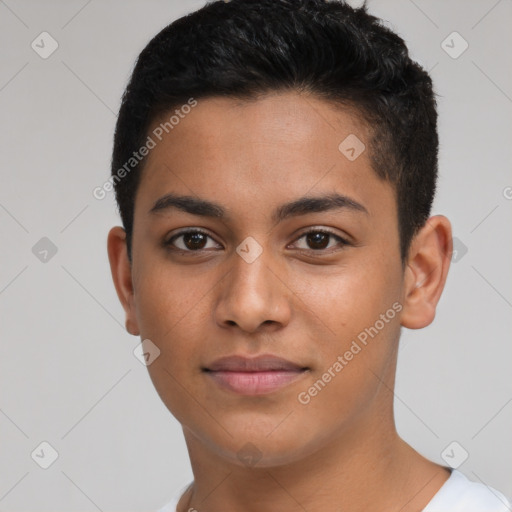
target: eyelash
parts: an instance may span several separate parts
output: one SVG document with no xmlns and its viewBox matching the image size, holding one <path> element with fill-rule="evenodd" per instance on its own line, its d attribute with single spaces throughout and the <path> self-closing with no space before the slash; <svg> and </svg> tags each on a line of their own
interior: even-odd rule
<svg viewBox="0 0 512 512">
<path fill-rule="evenodd" d="M 170 239 L 164 242 L 164 247 L 182 254 L 192 254 L 196 253 L 200 254 L 209 249 L 202 249 L 194 250 L 177 248 L 173 244 L 174 241 L 180 237 L 189 234 L 200 233 L 214 240 L 209 233 L 198 228 L 185 230 L 173 235 Z M 327 235 L 336 239 L 341 247 L 351 245 L 348 241 L 331 231 L 324 228 L 320 229 L 313 229 L 304 232 L 294 241 L 296 242 L 311 233 L 319 233 Z M 327 254 L 333 252 L 330 247 L 325 249 L 299 249 L 300 252 Z"/>
</svg>

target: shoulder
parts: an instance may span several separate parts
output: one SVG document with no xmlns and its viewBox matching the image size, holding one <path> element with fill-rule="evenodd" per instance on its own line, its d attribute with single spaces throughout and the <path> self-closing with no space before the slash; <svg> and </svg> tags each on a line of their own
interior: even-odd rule
<svg viewBox="0 0 512 512">
<path fill-rule="evenodd" d="M 506 496 L 494 488 L 479 482 L 470 481 L 463 473 L 453 469 L 449 478 L 423 510 L 423 512 L 512 512 L 512 503 Z"/>
</svg>

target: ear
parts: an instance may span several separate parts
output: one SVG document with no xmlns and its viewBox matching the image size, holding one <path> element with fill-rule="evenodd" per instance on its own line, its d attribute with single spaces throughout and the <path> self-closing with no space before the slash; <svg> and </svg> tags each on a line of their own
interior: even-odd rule
<svg viewBox="0 0 512 512">
<path fill-rule="evenodd" d="M 126 237 L 126 232 L 122 227 L 116 226 L 111 229 L 108 235 L 107 246 L 108 254 L 112 276 L 118 297 L 126 313 L 126 330 L 133 335 L 140 335 L 135 312 L 135 303 L 131 267 L 127 252 Z"/>
<path fill-rule="evenodd" d="M 453 247 L 451 225 L 448 219 L 440 214 L 428 219 L 424 227 L 420 229 L 412 241 L 407 260 L 404 283 L 403 311 L 401 317 L 401 325 L 411 329 L 418 329 L 428 326 L 434 319 L 437 305 L 445 284 L 451 260 Z"/>
</svg>

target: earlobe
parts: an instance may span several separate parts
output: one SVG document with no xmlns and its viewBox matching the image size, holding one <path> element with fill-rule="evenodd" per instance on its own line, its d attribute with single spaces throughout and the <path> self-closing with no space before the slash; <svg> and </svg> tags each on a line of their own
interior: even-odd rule
<svg viewBox="0 0 512 512">
<path fill-rule="evenodd" d="M 118 297 L 125 311 L 126 316 L 125 325 L 128 332 L 133 335 L 140 335 L 136 317 L 134 290 L 132 278 L 131 265 L 127 255 L 126 236 L 125 230 L 121 226 L 116 226 L 111 229 L 108 235 L 107 248 L 111 271 L 112 276 Z"/>
<path fill-rule="evenodd" d="M 418 329 L 428 326 L 434 319 L 437 305 L 445 284 L 451 260 L 452 246 L 451 224 L 447 218 L 441 215 L 437 215 L 430 218 L 413 239 L 409 253 L 404 281 L 403 300 L 404 307 L 401 318 L 401 325 L 411 329 Z"/>
</svg>

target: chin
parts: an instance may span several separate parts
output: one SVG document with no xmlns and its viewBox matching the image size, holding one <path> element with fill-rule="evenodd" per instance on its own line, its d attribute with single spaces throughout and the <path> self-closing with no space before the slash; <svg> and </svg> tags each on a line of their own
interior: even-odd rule
<svg viewBox="0 0 512 512">
<path fill-rule="evenodd" d="M 322 434 L 314 435 L 314 430 L 301 428 L 296 425 L 281 425 L 276 428 L 279 423 L 274 423 L 271 429 L 266 426 L 260 430 L 251 425 L 238 425 L 230 424 L 229 430 L 230 436 L 224 432 L 219 436 L 219 432 L 209 436 L 204 430 L 200 433 L 196 432 L 194 437 L 202 439 L 205 444 L 220 457 L 224 458 L 227 462 L 250 469 L 269 468 L 283 466 L 293 463 L 315 452 L 319 447 L 318 438 L 322 437 Z"/>
</svg>

